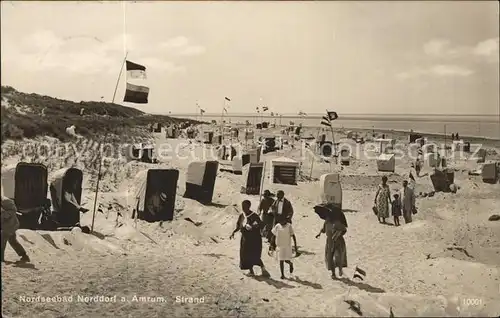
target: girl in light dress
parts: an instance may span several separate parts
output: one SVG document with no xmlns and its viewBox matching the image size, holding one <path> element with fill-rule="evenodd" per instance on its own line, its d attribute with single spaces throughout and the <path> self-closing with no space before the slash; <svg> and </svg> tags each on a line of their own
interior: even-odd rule
<svg viewBox="0 0 500 318">
<path fill-rule="evenodd" d="M 298 250 L 293 228 L 290 222 L 289 224 L 285 218 L 281 218 L 271 231 L 275 235 L 276 241 L 276 257 L 279 261 L 281 274 L 281 279 L 285 279 L 284 270 L 284 263 L 287 263 L 289 266 L 290 274 L 292 274 L 294 270 L 293 264 L 291 260 L 293 256 L 292 241 L 293 240 L 295 246 L 295 250 Z"/>
</svg>

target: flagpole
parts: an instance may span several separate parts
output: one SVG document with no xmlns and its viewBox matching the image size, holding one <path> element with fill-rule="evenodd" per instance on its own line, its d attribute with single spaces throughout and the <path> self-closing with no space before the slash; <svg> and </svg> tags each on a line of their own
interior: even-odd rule
<svg viewBox="0 0 500 318">
<path fill-rule="evenodd" d="M 224 98 L 224 102 L 223 107 L 221 114 L 221 122 L 220 126 L 221 134 L 221 145 L 223 145 L 224 135 L 223 124 L 224 110 L 226 106 L 226 98 Z"/>
<path fill-rule="evenodd" d="M 261 178 L 259 196 L 259 206 L 262 199 L 263 188 L 264 184 L 265 175 L 266 161 L 264 161 L 263 164 L 262 174 Z M 260 213 L 259 214 L 260 216 Z"/>
<path fill-rule="evenodd" d="M 330 121 L 330 127 L 332 135 L 332 139 L 334 155 L 336 163 L 337 165 L 338 163 L 338 156 L 335 141 L 334 132 L 332 124 L 332 121 Z M 328 118 L 329 117 L 329 113 L 327 108 L 326 110 Z"/>
<path fill-rule="evenodd" d="M 99 189 L 99 185 L 101 176 L 102 164 L 102 154 L 99 150 L 99 163 L 97 180 L 96 185 L 95 197 L 93 209 L 92 221 L 91 228 L 91 232 L 93 232 L 94 226 L 98 195 Z M 127 58 L 128 54 L 128 51 L 127 51 L 121 66 L 114 92 L 112 102 L 114 104 L 117 91 L 119 84 L 120 79 L 123 71 L 124 66 L 126 63 Z M 103 140 L 103 142 L 105 142 L 109 133 L 109 131 L 108 131 L 105 136 Z"/>
</svg>

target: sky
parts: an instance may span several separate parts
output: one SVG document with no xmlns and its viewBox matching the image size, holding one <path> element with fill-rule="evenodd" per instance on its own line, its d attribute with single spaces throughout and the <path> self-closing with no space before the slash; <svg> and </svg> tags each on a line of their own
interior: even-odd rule
<svg viewBox="0 0 500 318">
<path fill-rule="evenodd" d="M 126 50 L 130 61 L 146 66 L 147 78 L 145 84 L 150 88 L 149 103 L 144 105 L 123 103 L 126 80 L 125 72 L 121 75 L 115 102 L 151 113 L 197 113 L 197 104 L 208 113 L 221 113 L 225 97 L 229 97 L 229 113 L 251 113 L 258 106 L 267 106 L 273 112 L 283 114 L 320 113 L 327 109 L 348 114 L 499 114 L 499 6 L 497 1 L 482 1 L 320 2 L 241 2 L 204 1 L 200 2 L 48 2 L 1 1 L 1 82 L 24 92 L 32 92 L 75 101 L 88 100 L 111 101 Z"/>
</svg>

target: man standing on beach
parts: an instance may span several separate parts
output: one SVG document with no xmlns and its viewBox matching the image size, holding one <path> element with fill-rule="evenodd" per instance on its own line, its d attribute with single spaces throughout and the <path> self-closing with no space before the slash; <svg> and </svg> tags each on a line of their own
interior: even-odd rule
<svg viewBox="0 0 500 318">
<path fill-rule="evenodd" d="M 258 213 L 261 214 L 262 212 L 262 220 L 264 224 L 262 231 L 262 236 L 268 239 L 269 244 L 271 242 L 272 236 L 271 230 L 272 230 L 274 223 L 274 216 L 271 212 L 270 209 L 274 202 L 273 195 L 269 190 L 265 190 L 263 194 L 263 198 L 258 208 Z"/>
<path fill-rule="evenodd" d="M 402 196 L 401 200 L 402 204 L 403 218 L 404 216 L 405 223 L 411 223 L 412 221 L 412 214 L 414 213 L 415 209 L 415 197 L 414 192 L 412 188 L 408 187 L 408 181 L 404 179 L 403 184 L 403 189 L 401 190 Z"/>
<path fill-rule="evenodd" d="M 2 193 L 1 202 L 1 261 L 4 262 L 4 256 L 7 243 L 9 243 L 15 251 L 21 258 L 19 262 L 30 262 L 30 259 L 27 254 L 26 251 L 17 239 L 16 232 L 19 227 L 19 221 L 16 214 L 17 208 L 13 200 L 3 196 Z"/>
</svg>

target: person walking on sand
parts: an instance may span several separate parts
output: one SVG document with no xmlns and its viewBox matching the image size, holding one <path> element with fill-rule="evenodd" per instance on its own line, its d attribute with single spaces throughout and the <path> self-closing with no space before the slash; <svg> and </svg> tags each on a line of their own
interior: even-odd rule
<svg viewBox="0 0 500 318">
<path fill-rule="evenodd" d="M 240 269 L 245 270 L 249 270 L 249 275 L 255 275 L 253 268 L 255 266 L 261 267 L 263 277 L 270 277 L 269 273 L 266 269 L 261 259 L 262 247 L 262 239 L 261 234 L 262 222 L 257 214 L 256 214 L 250 210 L 251 204 L 249 200 L 244 200 L 242 203 L 242 207 L 243 213 L 241 213 L 238 219 L 236 227 L 230 236 L 230 239 L 233 239 L 235 234 L 239 231 L 241 231 L 240 249 Z"/>
<path fill-rule="evenodd" d="M 1 200 L 1 262 L 4 262 L 5 250 L 8 242 L 14 250 L 21 258 L 18 262 L 30 262 L 30 258 L 28 256 L 26 251 L 17 239 L 16 232 L 19 227 L 19 221 L 16 214 L 17 208 L 13 200 L 7 198 L 2 195 Z"/>
<path fill-rule="evenodd" d="M 293 256 L 292 239 L 296 250 L 297 250 L 297 242 L 296 242 L 292 225 L 282 218 L 273 228 L 272 231 L 276 238 L 276 244 L 277 252 L 276 256 L 280 264 L 281 279 L 285 279 L 284 270 L 284 263 L 287 263 L 289 266 L 290 274 L 292 274 L 294 270 L 293 264 L 291 260 Z"/>
<path fill-rule="evenodd" d="M 292 224 L 292 219 L 294 212 L 292 205 L 289 200 L 284 197 L 284 191 L 280 190 L 277 193 L 277 200 L 273 204 L 271 208 L 272 212 L 274 216 L 274 222 L 273 227 L 282 219 L 286 220 L 288 223 Z M 276 246 L 275 237 L 273 234 L 271 241 L 269 251 L 271 254 L 275 250 Z M 294 233 L 293 238 L 296 242 L 296 237 Z M 296 250 L 297 257 L 299 254 L 298 250 Z"/>
<path fill-rule="evenodd" d="M 316 239 L 320 237 L 323 232 L 327 235 L 325 247 L 325 262 L 327 270 L 331 271 L 333 280 L 337 278 L 334 268 L 338 268 L 339 276 L 343 277 L 343 268 L 347 268 L 347 251 L 344 236 L 347 231 L 347 222 L 344 213 L 341 211 L 330 212 L 325 219 L 324 224 L 321 230 L 316 236 Z"/>
<path fill-rule="evenodd" d="M 271 213 L 270 209 L 274 202 L 273 195 L 269 190 L 265 190 L 263 194 L 263 198 L 259 205 L 258 209 L 258 213 L 262 215 L 262 220 L 264 224 L 262 231 L 262 237 L 265 237 L 270 244 L 272 237 L 272 229 L 274 225 L 274 217 L 273 213 Z"/>
<path fill-rule="evenodd" d="M 375 196 L 374 203 L 377 209 L 377 214 L 379 222 L 385 224 L 386 220 L 389 216 L 389 207 L 391 204 L 391 195 L 389 186 L 387 184 L 388 179 L 386 175 L 382 177 L 382 182 L 379 186 Z"/>
<path fill-rule="evenodd" d="M 394 225 L 396 226 L 400 226 L 400 222 L 399 218 L 401 215 L 402 208 L 401 207 L 401 201 L 399 197 L 399 194 L 395 193 L 397 194 L 394 194 L 394 199 L 392 202 L 392 213 L 394 220 Z"/>
<path fill-rule="evenodd" d="M 401 191 L 402 195 L 401 206 L 405 223 L 411 223 L 412 221 L 412 214 L 415 214 L 416 209 L 415 208 L 415 197 L 414 190 L 408 186 L 408 181 L 404 179 L 403 184 L 403 188 Z"/>
</svg>

